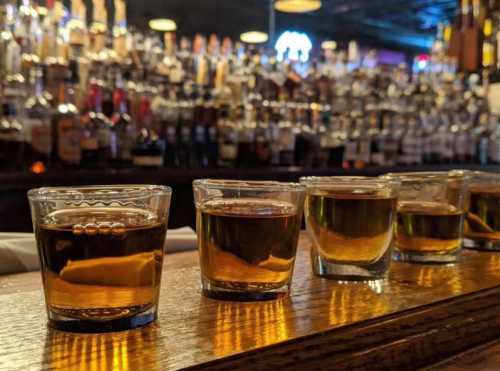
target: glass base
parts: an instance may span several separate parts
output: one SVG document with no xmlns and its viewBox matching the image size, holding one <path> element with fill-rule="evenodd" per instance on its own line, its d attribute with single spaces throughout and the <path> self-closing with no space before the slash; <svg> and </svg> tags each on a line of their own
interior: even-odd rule
<svg viewBox="0 0 500 371">
<path fill-rule="evenodd" d="M 421 253 L 395 250 L 393 254 L 393 260 L 401 262 L 417 263 L 432 264 L 449 264 L 458 262 L 459 258 L 459 250 L 451 253 L 446 254 L 430 253 Z"/>
<path fill-rule="evenodd" d="M 376 262 L 366 264 L 344 263 L 328 261 L 325 258 L 318 254 L 316 250 L 312 249 L 311 252 L 311 256 L 313 271 L 315 275 L 326 278 L 341 281 L 369 281 L 385 279 L 390 265 L 391 249 L 388 249 L 386 253 Z"/>
<path fill-rule="evenodd" d="M 212 299 L 228 301 L 239 301 L 243 302 L 250 301 L 258 301 L 273 300 L 288 295 L 290 290 L 290 284 L 285 284 L 277 288 L 268 288 L 256 289 L 255 284 L 252 287 L 236 289 L 228 288 L 228 284 L 226 282 L 224 288 L 203 278 L 202 283 L 202 291 L 204 296 Z"/>
<path fill-rule="evenodd" d="M 98 321 L 100 320 L 91 320 L 77 319 L 61 315 L 61 314 L 50 311 L 48 325 L 55 329 L 68 332 L 91 333 L 112 332 L 128 330 L 147 325 L 153 322 L 157 319 L 157 311 L 153 307 L 143 312 L 130 317 L 108 320 Z"/>
<path fill-rule="evenodd" d="M 474 250 L 496 252 L 494 251 L 500 252 L 500 241 L 484 240 L 480 240 L 464 239 L 464 248 L 465 248 Z"/>
</svg>

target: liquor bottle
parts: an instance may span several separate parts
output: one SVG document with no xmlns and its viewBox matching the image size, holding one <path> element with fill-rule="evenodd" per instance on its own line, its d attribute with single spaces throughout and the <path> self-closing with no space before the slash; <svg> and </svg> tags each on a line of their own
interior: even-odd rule
<svg viewBox="0 0 500 371">
<path fill-rule="evenodd" d="M 0 87 L 3 83 L 8 73 L 7 69 L 8 61 L 8 48 L 9 44 L 13 38 L 9 22 L 9 11 L 13 5 L 6 3 L 1 3 L 0 6 Z"/>
<path fill-rule="evenodd" d="M 219 153 L 218 165 L 222 167 L 234 167 L 236 163 L 238 148 L 238 127 L 235 121 L 235 117 L 231 113 L 229 106 L 224 106 L 220 108 L 220 113 L 217 124 L 219 135 L 218 137 Z"/>
<path fill-rule="evenodd" d="M 479 124 L 477 128 L 475 128 L 476 146 L 476 162 L 482 165 L 487 165 L 489 162 L 488 154 L 490 135 L 490 118 L 489 114 L 485 112 L 481 114 L 479 120 Z"/>
<path fill-rule="evenodd" d="M 193 145 L 191 135 L 194 115 L 193 113 L 194 109 L 192 101 L 188 100 L 186 94 L 181 94 L 179 101 L 180 114 L 179 114 L 177 127 L 178 141 L 178 154 L 180 166 L 186 168 L 191 168 L 194 164 Z"/>
<path fill-rule="evenodd" d="M 346 129 L 347 130 L 346 124 L 348 121 L 344 118 L 338 115 L 333 118 L 333 123 L 331 133 L 331 138 L 332 142 L 330 148 L 328 164 L 329 167 L 341 167 L 345 149 L 345 144 L 347 137 Z"/>
<path fill-rule="evenodd" d="M 493 22 L 491 18 L 487 18 L 484 23 L 483 30 L 483 36 L 484 38 L 482 46 L 482 67 L 486 72 L 490 72 L 496 68 L 496 52 L 497 42 L 494 34 L 493 33 Z"/>
<path fill-rule="evenodd" d="M 194 100 L 195 104 L 194 109 L 194 114 L 191 137 L 192 137 L 194 161 L 194 167 L 199 168 L 203 168 L 207 167 L 208 163 L 207 152 L 207 148 L 205 116 L 205 109 L 204 102 L 202 94 L 199 94 Z"/>
<path fill-rule="evenodd" d="M 126 8 L 126 4 L 124 0 L 114 0 L 114 5 L 115 11 L 114 15 L 113 38 L 113 49 L 116 54 L 119 58 L 124 59 L 128 57 L 128 52 L 126 43 L 127 37 L 127 27 Z"/>
<path fill-rule="evenodd" d="M 271 135 L 269 126 L 270 118 L 270 112 L 262 106 L 258 112 L 257 119 L 257 123 L 255 135 L 255 144 L 256 156 L 258 165 L 264 167 L 270 165 L 270 147 Z"/>
<path fill-rule="evenodd" d="M 179 159 L 177 155 L 178 148 L 177 139 L 177 125 L 179 113 L 179 105 L 175 101 L 175 92 L 167 86 L 163 91 L 162 97 L 157 108 L 157 115 L 159 122 L 159 137 L 165 141 L 165 154 L 164 165 L 170 167 L 179 167 Z"/>
<path fill-rule="evenodd" d="M 369 124 L 368 135 L 370 142 L 370 166 L 382 166 L 384 161 L 383 160 L 383 155 L 381 147 L 381 132 L 379 128 L 379 112 L 376 110 L 374 110 L 369 113 Z"/>
<path fill-rule="evenodd" d="M 368 132 L 368 124 L 366 120 L 360 117 L 356 121 L 357 134 L 358 150 L 354 167 L 357 169 L 361 169 L 365 168 L 370 165 L 371 159 L 371 139 Z"/>
<path fill-rule="evenodd" d="M 52 161 L 56 167 L 66 167 L 70 168 L 79 166 L 81 161 L 81 126 L 79 112 L 74 102 L 73 78 L 69 70 L 60 85 L 59 90 L 58 104 L 53 116 L 52 139 L 54 146 Z"/>
<path fill-rule="evenodd" d="M 99 54 L 103 51 L 106 45 L 107 19 L 107 12 L 104 0 L 92 0 L 93 6 L 93 13 L 92 22 L 90 28 L 90 40 L 91 52 L 94 53 L 96 59 L 98 59 Z"/>
<path fill-rule="evenodd" d="M 88 43 L 87 36 L 87 23 L 86 25 L 87 18 L 86 11 L 86 7 L 82 0 L 71 0 L 71 18 L 67 25 L 68 31 L 68 42 L 70 46 L 70 59 L 75 60 L 83 56 L 84 50 L 84 46 Z"/>
<path fill-rule="evenodd" d="M 359 145 L 360 132 L 361 128 L 358 126 L 362 124 L 362 120 L 359 118 L 360 112 L 352 112 L 350 116 L 348 129 L 347 134 L 346 146 L 344 154 L 343 163 L 342 167 L 345 169 L 350 169 L 354 168 L 356 162 L 358 157 Z"/>
<path fill-rule="evenodd" d="M 17 41 L 21 48 L 22 57 L 21 55 L 22 74 L 27 81 L 29 78 L 31 68 L 36 64 L 40 62 L 39 58 L 36 54 L 36 47 L 40 41 L 39 37 L 40 31 L 39 17 L 30 0 L 22 0 L 17 14 L 18 20 L 15 25 L 14 32 Z"/>
<path fill-rule="evenodd" d="M 139 116 L 140 121 L 139 126 L 141 128 L 138 133 L 135 145 L 132 151 L 133 163 L 135 166 L 142 167 L 159 167 L 163 166 L 164 162 L 165 142 L 158 136 L 153 127 L 153 115 L 151 109 L 151 103 L 150 98 L 146 93 L 142 98 Z"/>
<path fill-rule="evenodd" d="M 489 138 L 489 150 L 488 148 L 489 156 L 489 162 L 493 164 L 500 164 L 500 121 L 498 116 L 494 116 L 494 120 L 492 124 L 492 129 Z"/>
<path fill-rule="evenodd" d="M 33 172 L 41 172 L 50 166 L 50 162 L 52 151 L 52 143 L 51 122 L 52 110 L 49 103 L 44 96 L 43 85 L 43 74 L 41 68 L 32 68 L 30 79 L 31 93 L 25 104 L 25 112 L 24 127 L 26 138 L 26 144 L 24 156 L 24 162 L 26 167 Z"/>
<path fill-rule="evenodd" d="M 81 117 L 81 122 L 82 128 L 80 145 L 81 149 L 81 165 L 88 168 L 93 167 L 98 167 L 99 157 L 99 147 L 98 134 L 99 126 L 102 125 L 97 116 L 98 110 L 97 106 L 101 106 L 102 96 L 101 97 L 102 92 L 100 87 L 94 78 L 89 85 L 89 92 L 87 98 L 87 113 Z"/>
<path fill-rule="evenodd" d="M 117 80 L 115 91 L 113 95 L 114 109 L 114 113 L 111 120 L 112 126 L 110 144 L 111 142 L 111 157 L 114 165 L 120 167 L 125 167 L 131 165 L 132 161 L 132 152 L 136 139 L 136 128 L 132 119 L 128 112 L 127 96 L 123 81 L 120 76 Z"/>
<path fill-rule="evenodd" d="M 277 102 L 273 101 L 269 103 L 270 117 L 269 125 L 270 135 L 270 165 L 275 167 L 279 166 L 280 162 L 280 128 L 279 126 L 280 116 L 278 107 Z M 266 100 L 263 104 L 265 105 Z"/>
<path fill-rule="evenodd" d="M 398 150 L 398 141 L 394 132 L 393 117 L 393 113 L 388 111 L 383 113 L 382 121 L 383 127 L 380 136 L 380 149 L 383 157 L 381 166 L 395 166 L 397 162 Z"/>
<path fill-rule="evenodd" d="M 431 115 L 430 113 L 423 111 L 420 114 L 420 120 L 422 127 L 422 160 L 424 164 L 432 164 L 432 140 L 434 133 L 434 128 Z"/>
<path fill-rule="evenodd" d="M 240 106 L 237 110 L 237 114 L 236 121 L 239 128 L 238 145 L 238 150 L 237 165 L 240 167 L 254 167 L 256 164 L 255 137 L 256 127 L 256 113 L 252 106 L 243 107 L 245 106 Z"/>
<path fill-rule="evenodd" d="M 3 169 L 22 170 L 22 159 L 24 148 L 24 131 L 19 119 L 19 106 L 15 101 L 8 99 L 3 101 L 3 118 L 0 122 L 0 168 Z"/>
<path fill-rule="evenodd" d="M 303 168 L 312 168 L 314 161 L 314 135 L 312 126 L 313 116 L 312 111 L 309 104 L 305 103 L 298 103 L 295 127 L 296 136 L 295 151 L 295 164 Z"/>
<path fill-rule="evenodd" d="M 294 156 L 296 141 L 294 127 L 292 123 L 291 109 L 287 109 L 286 105 L 280 108 L 279 133 L 279 152 L 280 150 L 279 156 L 280 160 L 279 161 L 279 166 L 294 166 Z"/>
<path fill-rule="evenodd" d="M 215 102 L 211 94 L 207 94 L 204 106 L 204 120 L 206 131 L 206 149 L 207 167 L 213 168 L 217 166 L 218 158 L 219 157 L 218 152 L 219 151 L 218 144 L 218 131 L 217 120 L 218 110 L 216 106 Z"/>
<path fill-rule="evenodd" d="M 454 136 L 452 130 L 452 125 L 449 118 L 447 113 L 443 112 L 442 111 L 440 119 L 440 125 L 438 129 L 437 134 L 438 141 L 436 142 L 437 146 L 435 150 L 436 153 L 439 153 L 439 162 L 442 164 L 447 164 L 451 163 L 455 155 L 454 150 Z"/>
</svg>

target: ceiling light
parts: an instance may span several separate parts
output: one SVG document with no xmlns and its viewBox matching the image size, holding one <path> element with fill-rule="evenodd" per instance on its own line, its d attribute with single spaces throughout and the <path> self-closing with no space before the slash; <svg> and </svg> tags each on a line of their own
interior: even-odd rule
<svg viewBox="0 0 500 371">
<path fill-rule="evenodd" d="M 282 12 L 295 13 L 300 13 L 309 12 L 317 10 L 321 8 L 321 0 L 277 0 L 275 3 L 275 9 Z"/>
<path fill-rule="evenodd" d="M 333 40 L 326 40 L 321 43 L 321 48 L 325 50 L 335 50 L 337 47 L 337 43 Z"/>
<path fill-rule="evenodd" d="M 263 43 L 268 41 L 268 34 L 263 32 L 257 31 L 251 31 L 243 33 L 240 35 L 240 39 L 242 42 L 255 44 L 259 43 Z"/>
<path fill-rule="evenodd" d="M 174 21 L 170 19 L 165 19 L 159 18 L 161 19 L 153 19 L 149 21 L 149 27 L 153 30 L 163 32 L 168 32 L 175 31 L 177 28 L 175 21 Z"/>
</svg>

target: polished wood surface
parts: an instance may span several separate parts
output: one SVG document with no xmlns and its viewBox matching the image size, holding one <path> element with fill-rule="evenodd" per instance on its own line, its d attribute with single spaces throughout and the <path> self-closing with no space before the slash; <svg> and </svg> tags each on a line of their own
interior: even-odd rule
<svg viewBox="0 0 500 371">
<path fill-rule="evenodd" d="M 55 331 L 47 328 L 40 276 L 38 272 L 0 277 L 0 370 L 54 369 L 59 370 L 104 370 L 113 368 L 127 370 L 170 370 L 189 367 L 218 370 L 231 370 L 244 368 L 263 369 L 275 368 L 284 369 L 382 369 L 386 368 L 409 369 L 427 366 L 500 337 L 500 254 L 472 252 L 465 252 L 460 263 L 454 266 L 437 266 L 394 263 L 388 280 L 375 284 L 344 284 L 314 277 L 309 263 L 309 242 L 302 235 L 295 272 L 292 296 L 281 300 L 253 303 L 220 302 L 200 296 L 199 271 L 196 252 L 167 255 L 160 300 L 159 321 L 154 325 L 127 332 L 104 334 L 72 334 Z"/>
<path fill-rule="evenodd" d="M 476 347 L 449 359 L 428 368 L 426 371 L 498 371 L 500 368 L 500 339 L 499 339 L 492 342 Z"/>
</svg>

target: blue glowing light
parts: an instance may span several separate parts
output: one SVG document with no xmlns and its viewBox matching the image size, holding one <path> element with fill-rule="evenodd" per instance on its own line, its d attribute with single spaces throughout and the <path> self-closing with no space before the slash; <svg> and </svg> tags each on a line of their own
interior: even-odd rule
<svg viewBox="0 0 500 371">
<path fill-rule="evenodd" d="M 309 56 L 312 49 L 312 43 L 310 38 L 305 33 L 294 31 L 286 31 L 281 34 L 277 41 L 275 45 L 275 49 L 277 52 L 277 59 L 280 61 L 286 60 L 295 61 L 306 62 L 309 60 Z"/>
</svg>

